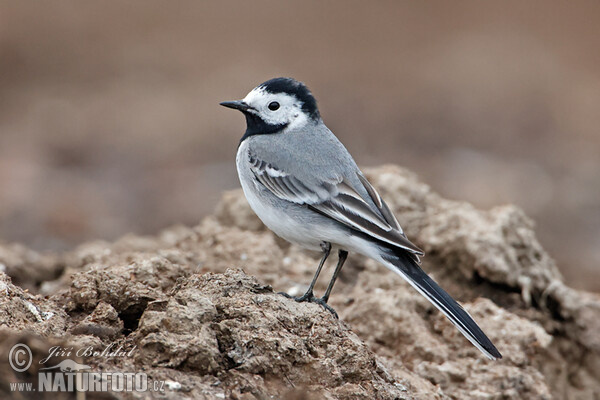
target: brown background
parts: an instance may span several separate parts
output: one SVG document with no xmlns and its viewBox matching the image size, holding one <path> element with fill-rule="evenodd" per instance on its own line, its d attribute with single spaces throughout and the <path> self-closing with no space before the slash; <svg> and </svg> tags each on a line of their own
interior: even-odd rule
<svg viewBox="0 0 600 400">
<path fill-rule="evenodd" d="M 128 232 L 151 233 L 173 223 L 193 224 L 211 211 L 222 190 L 238 187 L 234 164 L 235 148 L 244 129 L 243 117 L 218 106 L 219 101 L 240 98 L 259 82 L 277 76 L 292 76 L 307 82 L 317 97 L 326 123 L 343 141 L 361 165 L 396 163 L 414 170 L 442 194 L 487 208 L 510 202 L 520 205 L 536 220 L 538 235 L 572 285 L 600 291 L 600 47 L 600 2 L 317 2 L 154 2 L 58 2 L 52 3 L 0 1 L 0 240 L 19 241 L 38 249 L 59 250 L 93 238 L 113 239 Z"/>
</svg>

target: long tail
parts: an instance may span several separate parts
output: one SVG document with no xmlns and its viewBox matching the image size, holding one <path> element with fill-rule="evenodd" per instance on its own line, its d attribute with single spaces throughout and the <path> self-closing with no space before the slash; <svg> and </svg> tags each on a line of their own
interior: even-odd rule
<svg viewBox="0 0 600 400">
<path fill-rule="evenodd" d="M 405 250 L 395 250 L 388 249 L 382 256 L 384 261 L 389 268 L 398 273 L 405 279 L 418 291 L 424 296 L 449 319 L 468 340 L 490 359 L 499 359 L 503 357 L 490 340 L 471 317 L 456 301 L 425 273 L 411 256 Z"/>
</svg>

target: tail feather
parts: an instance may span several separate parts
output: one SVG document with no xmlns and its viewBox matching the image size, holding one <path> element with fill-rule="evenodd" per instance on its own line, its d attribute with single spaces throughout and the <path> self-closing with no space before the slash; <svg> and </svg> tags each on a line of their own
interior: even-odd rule
<svg viewBox="0 0 600 400">
<path fill-rule="evenodd" d="M 502 358 L 501 354 L 468 313 L 445 291 L 434 281 L 427 275 L 407 252 L 403 251 L 394 251 L 382 256 L 388 267 L 398 273 L 447 317 L 469 341 L 490 359 L 497 359 Z"/>
</svg>

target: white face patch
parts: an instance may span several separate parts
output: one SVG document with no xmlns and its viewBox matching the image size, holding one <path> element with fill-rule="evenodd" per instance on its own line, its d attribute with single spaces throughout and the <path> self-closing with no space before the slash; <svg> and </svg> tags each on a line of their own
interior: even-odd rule
<svg viewBox="0 0 600 400">
<path fill-rule="evenodd" d="M 243 100 L 245 103 L 254 108 L 254 110 L 250 109 L 249 111 L 259 116 L 265 122 L 272 125 L 287 125 L 287 129 L 293 129 L 302 126 L 308 122 L 309 118 L 302 108 L 303 103 L 294 96 L 286 93 L 280 93 L 274 94 L 270 93 L 261 87 L 257 87 L 250 92 Z M 270 110 L 268 105 L 273 102 L 279 103 L 279 108 L 276 110 Z"/>
</svg>

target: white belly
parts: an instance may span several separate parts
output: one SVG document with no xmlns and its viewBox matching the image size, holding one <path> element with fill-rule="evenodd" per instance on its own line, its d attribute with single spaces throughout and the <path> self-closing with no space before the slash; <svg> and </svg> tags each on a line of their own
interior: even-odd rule
<svg viewBox="0 0 600 400">
<path fill-rule="evenodd" d="M 323 236 L 329 236 L 321 226 L 317 226 L 310 218 L 303 218 L 304 214 L 311 216 L 303 206 L 280 199 L 262 186 L 254 177 L 250 169 L 247 157 L 247 139 L 239 147 L 236 159 L 236 165 L 241 185 L 248 203 L 256 214 L 269 229 L 279 236 L 290 242 L 312 250 L 320 251 L 320 243 L 327 239 Z"/>
</svg>

